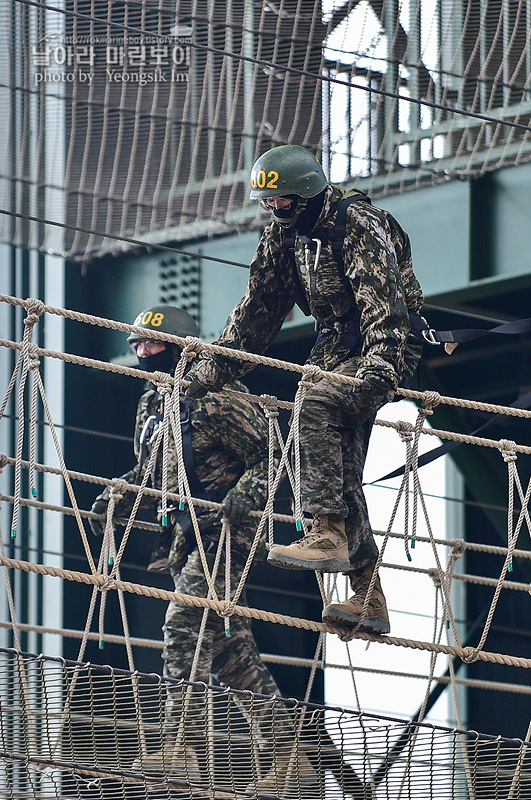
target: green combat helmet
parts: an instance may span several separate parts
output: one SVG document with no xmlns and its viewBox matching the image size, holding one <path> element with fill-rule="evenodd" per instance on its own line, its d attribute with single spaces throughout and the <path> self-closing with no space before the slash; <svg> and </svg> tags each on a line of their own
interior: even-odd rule
<svg viewBox="0 0 531 800">
<path fill-rule="evenodd" d="M 184 310 L 174 306 L 168 305 L 159 305 L 147 309 L 141 312 L 135 319 L 133 324 L 145 330 L 145 334 L 136 333 L 132 333 L 126 338 L 129 343 L 143 339 L 149 338 L 150 332 L 155 331 L 166 333 L 182 337 L 192 336 L 199 337 L 199 329 L 193 317 Z"/>
<path fill-rule="evenodd" d="M 291 215 L 279 215 L 273 211 L 274 218 L 284 227 L 291 227 L 297 218 L 306 209 L 306 201 L 322 192 L 327 185 L 328 181 L 319 162 L 311 152 L 302 146 L 294 145 L 284 145 L 269 150 L 258 159 L 251 170 L 251 185 L 250 198 L 260 200 L 267 209 L 263 201 L 273 197 L 296 196 L 297 201 L 294 205 Z"/>
</svg>

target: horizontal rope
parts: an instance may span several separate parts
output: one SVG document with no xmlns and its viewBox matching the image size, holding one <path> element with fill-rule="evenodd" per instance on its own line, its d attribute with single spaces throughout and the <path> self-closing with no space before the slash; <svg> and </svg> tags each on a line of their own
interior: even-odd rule
<svg viewBox="0 0 531 800">
<path fill-rule="evenodd" d="M 145 329 L 117 321 L 47 305 L 29 298 L 25 300 L 0 293 L 0 301 L 23 307 L 32 312 L 36 302 L 41 303 L 41 313 L 49 313 L 78 321 L 96 325 L 115 330 L 146 335 Z M 202 350 L 230 358 L 277 368 L 305 375 L 310 371 L 307 366 L 218 345 L 201 342 Z M 171 377 L 164 373 L 146 373 L 135 368 L 125 367 L 70 354 L 65 354 L 37 347 L 35 351 L 41 355 L 53 357 L 115 372 L 121 372 L 151 380 L 161 378 L 162 382 L 172 384 Z M 495 404 L 437 395 L 437 403 L 523 418 L 531 418 L 531 411 Z M 360 379 L 320 369 L 318 376 L 354 386 L 361 385 Z M 429 403 L 433 401 L 433 391 L 422 392 L 399 388 L 395 392 L 403 397 Z M 150 330 L 150 338 L 168 341 L 183 347 L 190 343 L 190 339 Z M 0 345 L 20 350 L 23 345 L 7 340 L 0 340 Z M 312 364 L 310 365 L 312 373 L 316 372 Z"/>
<path fill-rule="evenodd" d="M 434 544 L 452 548 L 457 547 L 461 550 L 467 550 L 505 556 L 508 551 L 506 547 L 470 542 L 460 539 L 454 539 L 450 540 L 425 537 L 416 535 L 414 540 L 419 543 Z M 20 498 L 21 505 L 73 515 L 73 509 L 65 506 L 52 505 L 33 499 Z M 67 470 L 68 475 L 72 479 L 108 486 L 114 486 L 114 480 L 75 471 Z M 217 510 L 221 509 L 221 504 L 198 498 L 192 498 L 192 502 L 196 505 Z M 160 532 L 163 528 L 155 523 L 135 520 L 135 527 L 144 528 L 149 531 Z M 62 476 L 62 470 L 36 463 L 32 467 L 38 471 Z M 295 516 L 275 513 L 272 517 L 277 521 L 295 525 L 296 521 Z M 392 538 L 403 539 L 403 534 L 399 533 L 373 530 L 373 534 L 377 536 L 388 536 Z M 531 559 L 531 551 L 516 549 L 511 554 L 516 558 Z M 158 499 L 162 496 L 161 490 L 145 488 L 143 492 Z M 80 511 L 81 516 L 87 518 L 100 518 L 101 516 L 88 511 Z M 168 491 L 167 498 L 179 502 L 180 495 Z M 0 501 L 13 502 L 13 496 L 0 494 Z M 129 490 L 139 493 L 140 487 L 134 484 L 125 484 Z M 15 466 L 16 459 L 3 455 L 7 464 Z M 262 511 L 250 511 L 250 515 L 261 519 Z M 21 461 L 21 467 L 30 469 L 29 461 Z M 128 522 L 123 518 L 114 518 L 118 524 Z"/>
<path fill-rule="evenodd" d="M 138 369 L 71 354 L 35 347 L 37 355 L 56 358 L 68 362 L 122 374 L 130 375 L 154 382 L 173 385 L 173 378 L 167 373 L 151 373 Z M 506 448 L 506 440 L 496 440 L 430 428 L 422 428 L 421 433 L 444 439 L 493 448 L 501 451 Z M 458 405 L 469 408 L 514 416 L 531 418 L 531 411 L 503 406 L 482 403 L 454 398 L 445 398 L 441 396 L 440 399 L 443 404 L 446 400 L 451 405 Z M 259 403 L 265 406 L 270 403 L 270 399 L 248 393 L 242 393 L 225 389 L 225 393 L 242 397 L 250 401 Z M 360 385 L 360 380 L 336 373 L 323 371 L 322 376 L 354 385 Z M 403 423 L 376 419 L 375 424 L 397 430 L 403 429 Z M 22 350 L 22 344 L 8 340 L 0 339 L 0 345 L 17 350 Z M 398 390 L 398 392 L 416 396 L 412 399 L 425 400 L 431 393 L 411 392 L 407 390 Z M 531 455 L 531 447 L 514 443 L 515 452 Z M 286 401 L 278 401 L 278 406 L 289 410 L 294 405 Z M 262 359 L 266 357 L 254 356 L 245 360 Z M 290 365 L 298 370 L 304 371 L 300 365 Z M 274 364 L 281 369 L 284 362 Z M 182 381 L 184 386 L 188 385 L 188 381 Z M 181 337 L 170 337 L 175 340 Z"/>
<path fill-rule="evenodd" d="M 70 470 L 66 470 L 69 478 L 80 481 L 107 487 L 114 487 L 116 480 Z M 60 511 L 66 513 L 73 512 L 68 507 L 54 506 L 30 499 L 25 499 L 23 504 L 29 506 L 35 505 L 40 508 Z M 193 497 L 189 498 L 195 506 L 216 510 L 222 510 L 221 503 Z M 39 472 L 63 476 L 62 469 L 36 463 L 30 467 Z M 162 498 L 162 490 L 145 487 L 142 494 L 158 499 Z M 274 513 L 272 516 L 275 521 L 296 523 L 294 516 Z M 141 488 L 139 485 L 127 483 L 121 480 L 122 487 L 128 491 L 139 493 Z M 167 491 L 165 497 L 176 502 L 180 502 L 181 498 L 179 494 Z M 5 460 L 6 465 L 15 465 L 17 459 L 1 454 Z M 249 516 L 260 519 L 262 515 L 261 511 L 250 510 Z M 100 518 L 102 515 L 96 515 L 91 512 L 82 512 L 82 516 L 89 518 Z M 150 523 L 146 523 L 149 530 L 160 531 L 162 527 Z M 19 461 L 22 468 L 30 469 L 29 461 Z M 12 502 L 12 497 L 2 495 L 7 501 Z M 116 521 L 121 520 L 117 517 Z"/>
<path fill-rule="evenodd" d="M 41 565 L 0 556 L 0 564 L 9 568 L 66 579 L 70 581 L 97 586 L 104 591 L 117 590 L 178 603 L 182 605 L 200 608 L 208 608 L 220 613 L 225 610 L 226 604 L 222 601 L 216 601 L 138 584 L 121 580 L 113 579 L 97 574 L 92 575 L 45 565 Z M 355 634 L 355 638 L 372 642 L 449 655 L 460 658 L 466 662 L 470 657 L 487 662 L 530 669 L 531 659 L 484 651 L 476 652 L 474 647 L 464 648 L 395 637 L 375 635 L 361 632 Z M 246 618 L 286 625 L 290 627 L 317 632 L 333 632 L 325 624 L 272 612 L 236 605 L 231 607 L 233 613 Z"/>
<path fill-rule="evenodd" d="M 334 669 L 352 672 L 358 672 L 422 680 L 431 680 L 436 683 L 447 684 L 452 683 L 452 678 L 445 676 L 431 676 L 415 673 L 401 672 L 370 667 L 355 666 L 319 660 L 315 663 L 314 659 L 266 653 L 260 653 L 261 660 L 267 663 L 306 668 L 310 669 L 315 665 L 319 670 Z M 124 635 L 106 633 L 102 634 L 64 628 L 51 628 L 40 625 L 33 625 L 17 622 L 18 631 L 36 633 L 43 635 L 58 635 L 65 638 L 81 639 L 85 637 L 89 640 L 106 644 L 124 644 L 128 641 L 132 646 L 158 650 L 163 648 L 163 641 L 129 636 L 127 641 Z M 460 679 L 456 678 L 454 683 L 473 688 L 479 688 L 519 694 L 531 694 L 531 687 L 523 684 L 507 683 L 474 679 Z M 13 630 L 13 623 L 0 622 L 0 629 Z"/>
<path fill-rule="evenodd" d="M 32 507 L 42 510 L 48 510 L 53 511 L 70 516 L 76 516 L 76 512 L 70 507 L 55 505 L 32 499 L 18 498 L 18 502 L 21 506 Z M 161 532 L 165 529 L 160 525 L 141 520 L 135 519 L 133 523 L 133 528 L 143 529 L 153 533 L 157 533 Z M 78 510 L 80 517 L 87 519 L 96 519 L 101 520 L 102 515 L 89 511 Z M 0 502 L 4 501 L 13 504 L 15 499 L 13 496 L 7 495 L 0 493 Z M 116 524 L 125 526 L 128 522 L 127 518 L 113 517 Z"/>
</svg>

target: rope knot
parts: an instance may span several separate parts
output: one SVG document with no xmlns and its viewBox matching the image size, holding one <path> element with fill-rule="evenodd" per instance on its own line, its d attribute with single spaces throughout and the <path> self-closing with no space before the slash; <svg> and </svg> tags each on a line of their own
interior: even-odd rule
<svg viewBox="0 0 531 800">
<path fill-rule="evenodd" d="M 220 601 L 221 605 L 217 612 L 220 617 L 226 618 L 230 618 L 234 613 L 234 604 L 229 601 Z"/>
<path fill-rule="evenodd" d="M 479 654 L 476 648 L 470 646 L 463 648 L 463 654 L 462 659 L 464 663 L 473 663 L 477 661 L 479 657 Z"/>
<path fill-rule="evenodd" d="M 190 361 L 194 359 L 199 353 L 201 353 L 204 347 L 202 340 L 199 337 L 188 336 L 184 338 L 186 343 L 182 351 L 182 357 L 184 357 L 186 361 Z"/>
<path fill-rule="evenodd" d="M 466 543 L 461 539 L 452 539 L 452 548 L 450 552 L 455 554 L 455 558 L 461 558 L 466 549 Z"/>
<path fill-rule="evenodd" d="M 271 418 L 278 417 L 279 413 L 278 408 L 278 398 L 272 395 L 262 394 L 260 397 L 264 410 L 266 418 Z"/>
<path fill-rule="evenodd" d="M 1 473 L 3 469 L 8 463 L 8 458 L 6 454 L 2 453 L 0 453 L 0 471 Z"/>
<path fill-rule="evenodd" d="M 397 426 L 397 430 L 399 434 L 400 438 L 403 442 L 411 442 L 413 438 L 413 432 L 414 428 L 412 424 L 406 421 L 398 421 Z"/>
<path fill-rule="evenodd" d="M 34 325 L 39 321 L 39 317 L 44 313 L 45 305 L 43 301 L 39 299 L 35 298 L 27 298 L 27 309 L 26 307 L 27 315 L 24 321 L 24 325 Z"/>
<path fill-rule="evenodd" d="M 310 364 L 303 367 L 303 372 L 300 383 L 304 385 L 310 386 L 315 383 L 322 379 L 323 373 L 320 367 L 314 364 Z"/>
<path fill-rule="evenodd" d="M 422 403 L 422 408 L 425 415 L 431 415 L 433 411 L 441 401 L 441 397 L 439 393 L 434 391 L 425 391 Z"/>
<path fill-rule="evenodd" d="M 516 448 L 517 446 L 515 441 L 503 439 L 499 441 L 499 447 L 502 454 L 503 458 L 506 463 L 515 462 L 517 458 Z"/>
<path fill-rule="evenodd" d="M 432 580 L 435 587 L 436 588 L 441 588 L 442 582 L 441 584 L 441 579 L 438 570 L 435 568 L 431 568 L 427 570 L 428 577 L 429 576 Z"/>
<path fill-rule="evenodd" d="M 156 384 L 158 393 L 161 395 L 165 395 L 172 392 L 173 385 L 173 379 L 169 374 L 157 371 L 153 373 L 152 381 Z"/>
<path fill-rule="evenodd" d="M 98 587 L 101 592 L 104 593 L 112 589 L 114 586 L 115 581 L 114 580 L 111 576 L 107 576 L 101 585 L 101 586 Z"/>
<path fill-rule="evenodd" d="M 39 368 L 40 364 L 39 356 L 38 351 L 38 347 L 36 343 L 29 343 L 27 351 L 28 366 L 28 370 L 34 370 Z"/>
<path fill-rule="evenodd" d="M 128 486 L 127 482 L 121 479 L 116 479 L 112 484 L 110 488 L 110 494 L 113 498 L 115 502 L 121 500 L 123 496 L 127 490 Z"/>
</svg>

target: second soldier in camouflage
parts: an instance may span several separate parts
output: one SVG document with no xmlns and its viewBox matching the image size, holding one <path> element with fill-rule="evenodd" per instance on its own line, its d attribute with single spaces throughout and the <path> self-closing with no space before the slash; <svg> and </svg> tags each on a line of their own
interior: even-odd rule
<svg viewBox="0 0 531 800">
<path fill-rule="evenodd" d="M 193 402 L 181 396 L 181 427 L 185 465 L 192 495 L 222 504 L 224 515 L 230 523 L 231 549 L 230 579 L 232 591 L 237 587 L 256 532 L 257 520 L 249 517 L 249 510 L 263 508 L 266 500 L 269 450 L 267 422 L 261 408 L 245 399 L 245 386 L 236 381 L 230 386 L 242 394 L 238 397 L 226 394 L 208 395 Z M 233 614 L 230 621 L 230 636 L 226 635 L 224 619 L 210 610 L 194 676 L 195 682 L 210 683 L 212 676 L 225 686 L 270 696 L 280 694 L 274 679 L 260 657 L 248 618 Z M 186 686 L 169 683 L 165 711 L 164 748 L 134 761 L 133 769 L 152 775 L 169 774 L 199 780 L 197 753 L 205 753 L 207 738 L 206 693 L 204 688 L 193 686 L 187 695 Z M 168 530 L 156 538 L 149 569 L 157 571 L 171 571 L 177 593 L 206 598 L 208 588 L 189 514 L 174 507 L 168 511 Z M 143 370 L 173 373 L 182 351 L 178 346 L 148 337 L 152 330 L 182 336 L 198 336 L 197 326 L 192 317 L 182 310 L 171 306 L 157 306 L 142 312 L 133 323 L 143 329 L 143 334 L 132 334 L 127 338 Z M 189 679 L 204 610 L 172 601 L 168 606 L 164 627 L 164 677 L 172 679 Z M 164 398 L 153 383 L 148 383 L 138 403 L 134 439 L 135 467 L 123 477 L 128 483 L 139 485 L 142 481 L 164 416 Z M 220 536 L 221 523 L 219 511 L 195 505 L 202 542 L 211 571 Z M 277 710 L 278 730 L 274 734 L 281 752 L 276 764 L 277 776 L 288 763 L 294 731 L 289 719 Z M 179 494 L 177 450 L 171 433 L 167 452 L 167 491 Z M 263 702 L 261 710 L 256 716 L 263 741 L 271 740 L 273 704 Z M 122 517 L 129 515 L 137 495 L 134 491 L 125 491 L 115 504 L 115 516 Z M 162 451 L 161 447 L 147 485 L 160 490 L 162 485 Z M 298 766 L 312 786 L 317 776 L 305 755 L 301 752 Z M 105 514 L 111 491 L 107 488 L 95 501 L 92 511 Z M 141 506 L 160 518 L 159 500 L 144 494 Z M 224 598 L 225 564 L 222 558 L 215 584 L 217 595 Z M 260 791 L 272 790 L 275 776 L 271 772 L 255 784 Z M 101 535 L 102 527 L 100 520 L 90 520 L 94 533 Z M 239 603 L 246 605 L 244 593 Z"/>
</svg>

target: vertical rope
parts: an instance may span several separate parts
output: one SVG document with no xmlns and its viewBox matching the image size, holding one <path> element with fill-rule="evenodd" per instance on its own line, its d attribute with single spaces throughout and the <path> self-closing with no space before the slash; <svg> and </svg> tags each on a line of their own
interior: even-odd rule
<svg viewBox="0 0 531 800">
<path fill-rule="evenodd" d="M 109 574 L 109 567 L 112 568 L 115 562 L 116 552 L 114 536 L 115 528 L 113 520 L 116 502 L 123 498 L 122 480 L 117 479 L 110 489 L 106 515 L 106 521 L 103 535 L 100 555 L 101 557 L 101 567 L 103 576 L 108 580 Z M 104 649 L 104 626 L 107 595 L 107 581 L 101 587 L 99 622 L 99 649 Z"/>
<path fill-rule="evenodd" d="M 35 350 L 33 354 L 32 362 L 30 367 L 32 376 L 30 416 L 29 443 L 29 479 L 30 491 L 33 498 L 37 498 L 37 490 L 35 486 L 36 439 L 36 424 L 37 410 L 38 388 L 38 383 L 35 371 L 39 368 L 40 362 L 37 356 L 35 345 Z"/>
<path fill-rule="evenodd" d="M 278 402 L 277 398 L 269 395 L 261 395 L 262 405 L 268 424 L 268 490 L 267 497 L 269 499 L 274 480 L 275 466 L 275 423 L 278 419 Z M 270 548 L 274 543 L 274 532 L 273 505 L 270 505 L 270 512 L 268 515 L 268 541 Z"/>
<path fill-rule="evenodd" d="M 27 315 L 24 320 L 24 331 L 21 346 L 22 372 L 21 370 L 18 394 L 18 425 L 15 464 L 14 491 L 14 497 L 11 530 L 11 537 L 16 539 L 20 501 L 21 479 L 21 464 L 24 440 L 24 427 L 25 419 L 24 398 L 27 375 L 29 370 L 34 368 L 35 364 L 34 351 L 30 349 L 30 342 L 34 326 L 39 320 L 39 315 L 44 311 L 44 305 L 41 301 L 30 299 L 27 309 Z"/>
<path fill-rule="evenodd" d="M 305 395 L 309 389 L 313 387 L 314 383 L 319 380 L 322 374 L 320 368 L 314 365 L 307 365 L 299 382 L 296 394 L 294 399 L 293 414 L 291 425 L 294 431 L 293 441 L 294 459 L 295 492 L 294 501 L 294 514 L 296 521 L 296 528 L 298 532 L 306 533 L 306 527 L 302 510 L 301 487 L 300 446 L 300 414 Z"/>
<path fill-rule="evenodd" d="M 19 354 L 5 394 L 4 398 L 0 407 L 0 421 L 4 414 L 11 395 L 14 388 L 21 368 L 23 363 L 23 359 L 21 354 Z"/>
<path fill-rule="evenodd" d="M 88 564 L 92 574 L 96 574 L 96 570 L 85 530 L 71 482 L 64 459 L 57 434 L 48 403 L 40 373 L 36 372 L 40 394 L 43 405 L 58 458 L 61 470 L 67 489 L 83 544 Z"/>
<path fill-rule="evenodd" d="M 190 672 L 189 681 L 194 682 L 198 666 L 200 654 L 202 649 L 209 613 L 209 609 L 204 607 Z M 183 701 L 183 708 L 176 739 L 176 746 L 174 752 L 178 752 L 182 746 L 185 740 L 186 718 L 188 713 L 191 700 L 193 687 L 188 684 Z M 222 553 L 225 540 L 226 529 L 223 525 L 222 528 L 212 571 L 212 583 L 215 582 L 219 568 Z M 210 588 L 207 595 L 208 600 L 212 598 L 212 593 Z"/>
<path fill-rule="evenodd" d="M 222 531 L 221 535 L 225 541 L 225 600 L 226 608 L 231 611 L 230 597 L 231 589 L 231 532 L 230 525 L 227 519 L 223 516 L 222 525 Z M 227 613 L 224 617 L 225 629 L 225 634 L 228 638 L 230 635 L 230 621 L 231 613 Z"/>
<path fill-rule="evenodd" d="M 471 663 L 477 659 L 477 654 L 482 650 L 487 637 L 502 588 L 503 583 L 512 561 L 513 554 L 523 519 L 521 512 L 518 523 L 513 534 L 514 500 L 514 487 L 516 479 L 516 464 L 517 456 L 514 442 L 506 440 L 500 440 L 500 449 L 503 457 L 508 466 L 509 485 L 508 490 L 508 545 L 507 552 L 491 603 L 479 643 L 465 659 L 466 663 Z M 530 480 L 523 505 L 527 507 L 531 493 L 531 482 Z"/>
<path fill-rule="evenodd" d="M 164 398 L 163 430 L 162 449 L 161 492 L 161 522 L 164 528 L 168 525 L 167 508 L 168 463 L 169 451 L 169 437 L 171 413 L 172 391 L 171 386 L 167 385 L 158 387 L 159 392 Z"/>
</svg>

